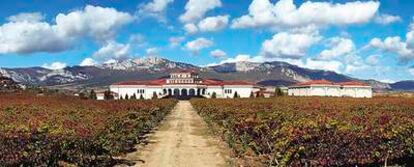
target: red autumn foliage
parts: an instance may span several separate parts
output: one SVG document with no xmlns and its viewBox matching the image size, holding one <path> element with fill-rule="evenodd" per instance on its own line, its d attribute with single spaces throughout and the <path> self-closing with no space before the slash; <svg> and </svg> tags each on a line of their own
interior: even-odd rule
<svg viewBox="0 0 414 167">
<path fill-rule="evenodd" d="M 408 166 L 413 165 L 414 159 L 414 99 L 404 98 L 381 98 L 365 99 L 310 97 L 281 97 L 272 99 L 237 99 L 227 100 L 219 99 L 215 100 L 193 99 L 192 104 L 209 125 L 224 138 L 237 155 L 247 158 L 253 151 L 255 160 L 266 166 L 377 166 L 385 164 L 404 164 Z"/>
<path fill-rule="evenodd" d="M 176 102 L 175 100 L 128 101 L 106 101 L 84 100 L 75 97 L 61 96 L 51 96 L 39 97 L 29 94 L 0 94 L 0 166 L 56 166 L 60 162 L 71 163 L 80 166 L 103 166 L 112 165 L 116 163 L 112 157 L 133 149 L 134 144 L 141 142 L 142 136 L 147 133 L 161 121 L 167 113 L 171 111 Z"/>
</svg>

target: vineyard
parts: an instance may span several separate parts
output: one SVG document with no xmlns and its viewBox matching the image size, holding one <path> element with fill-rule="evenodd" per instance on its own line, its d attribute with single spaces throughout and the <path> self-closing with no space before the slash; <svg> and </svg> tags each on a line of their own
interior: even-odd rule
<svg viewBox="0 0 414 167">
<path fill-rule="evenodd" d="M 143 135 L 146 134 L 160 122 L 172 109 L 177 102 L 174 100 L 160 100 L 140 101 L 136 100 L 122 101 L 104 101 L 82 100 L 74 97 L 60 96 L 55 96 L 35 97 L 34 95 L 22 94 L 14 94 L 10 95 L 0 95 L 0 162 L 1 166 L 57 166 L 63 163 L 73 164 L 77 166 L 111 166 L 118 162 L 113 157 L 132 150 L 136 144 L 143 140 Z"/>
<path fill-rule="evenodd" d="M 404 98 L 383 98 L 365 99 L 308 97 L 304 98 L 281 97 L 272 99 L 238 99 L 232 100 L 208 99 L 195 99 L 191 101 L 197 111 L 215 132 L 223 138 L 238 157 L 266 166 L 375 166 L 395 164 L 413 166 L 414 158 L 414 99 Z"/>
</svg>

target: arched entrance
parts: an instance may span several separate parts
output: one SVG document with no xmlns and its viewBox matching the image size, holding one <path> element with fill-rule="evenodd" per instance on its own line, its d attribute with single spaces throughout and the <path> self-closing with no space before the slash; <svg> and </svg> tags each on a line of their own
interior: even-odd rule
<svg viewBox="0 0 414 167">
<path fill-rule="evenodd" d="M 173 94 L 174 99 L 175 98 L 179 98 L 180 96 L 180 90 L 178 89 L 174 89 Z"/>
<path fill-rule="evenodd" d="M 189 96 L 191 97 L 195 97 L 196 95 L 195 89 L 190 89 L 189 92 Z"/>
<path fill-rule="evenodd" d="M 189 98 L 188 94 L 187 89 L 183 89 L 182 88 L 181 93 L 180 99 L 189 99 Z"/>
<path fill-rule="evenodd" d="M 166 89 L 168 96 L 166 97 L 173 98 L 174 98 L 182 100 L 188 100 L 193 97 L 203 97 L 202 95 L 203 91 L 205 94 L 206 90 L 202 88 L 169 88 L 167 89 Z"/>
</svg>

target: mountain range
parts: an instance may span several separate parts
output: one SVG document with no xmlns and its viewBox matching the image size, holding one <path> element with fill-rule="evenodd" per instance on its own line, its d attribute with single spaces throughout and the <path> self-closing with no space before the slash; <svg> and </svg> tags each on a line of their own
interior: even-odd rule
<svg viewBox="0 0 414 167">
<path fill-rule="evenodd" d="M 254 82 L 261 85 L 268 86 L 288 86 L 298 82 L 320 79 L 324 79 L 336 82 L 345 81 L 361 81 L 372 85 L 374 89 L 379 91 L 390 90 L 404 90 L 402 91 L 414 90 L 414 81 L 403 81 L 390 84 L 381 82 L 374 80 L 364 80 L 351 77 L 331 71 L 307 69 L 284 62 L 277 61 L 260 63 L 252 62 L 243 62 L 227 63 L 203 67 L 185 63 L 172 61 L 167 59 L 156 57 L 145 57 L 147 58 L 130 59 L 93 66 L 73 66 L 55 70 L 39 67 L 17 68 L 0 68 L 0 74 L 23 84 L 36 85 L 57 88 L 80 89 L 94 87 L 104 87 L 116 82 L 128 80 L 135 80 L 154 79 L 168 76 L 169 73 L 176 70 L 191 70 L 198 71 L 201 77 L 225 80 L 244 80 Z"/>
</svg>

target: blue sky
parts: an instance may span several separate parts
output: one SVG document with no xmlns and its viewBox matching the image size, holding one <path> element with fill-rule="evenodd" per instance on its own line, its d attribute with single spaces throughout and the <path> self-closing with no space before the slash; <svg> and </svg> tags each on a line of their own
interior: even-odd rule
<svg viewBox="0 0 414 167">
<path fill-rule="evenodd" d="M 138 58 L 148 56 L 159 56 L 174 60 L 203 66 L 228 62 L 243 61 L 284 61 L 308 68 L 330 70 L 355 77 L 366 79 L 375 79 L 389 82 L 414 79 L 414 27 L 413 14 L 414 1 L 404 0 L 360 1 L 331 0 L 327 1 L 259 0 L 115 0 L 38 0 L 34 1 L 20 0 L 1 0 L 0 5 L 0 67 L 18 67 L 41 66 L 49 68 L 61 68 L 65 66 L 98 64 L 132 58 Z"/>
</svg>

